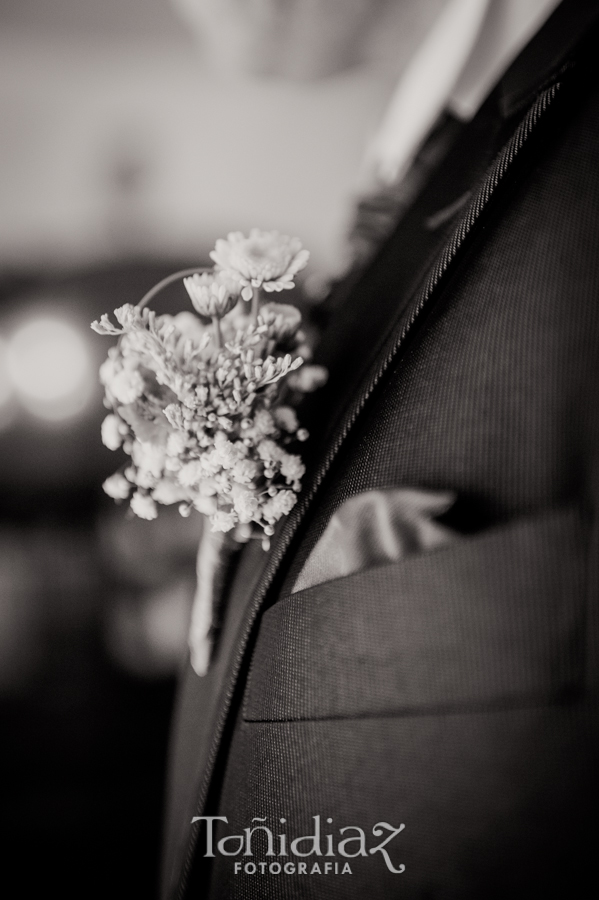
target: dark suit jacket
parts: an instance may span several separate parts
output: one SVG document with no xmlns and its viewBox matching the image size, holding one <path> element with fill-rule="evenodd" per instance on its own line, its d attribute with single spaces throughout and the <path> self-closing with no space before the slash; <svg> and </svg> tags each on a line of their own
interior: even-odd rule
<svg viewBox="0 0 599 900">
<path fill-rule="evenodd" d="M 164 885 L 164 898 L 461 898 L 590 896 L 581 879 L 592 873 L 598 779 L 597 651 L 599 446 L 599 135 L 598 3 L 565 0 L 489 97 L 360 279 L 339 287 L 321 354 L 331 371 L 330 383 L 304 415 L 312 428 L 311 455 L 301 501 L 279 530 L 268 555 L 253 547 L 244 552 L 228 589 L 223 627 L 210 673 L 203 680 L 186 670 L 177 708 L 171 768 Z M 340 502 L 363 490 L 404 486 L 455 491 L 459 499 L 449 523 L 462 534 L 454 544 L 290 594 L 294 578 Z M 352 874 L 324 874 L 325 856 L 306 857 L 320 862 L 321 875 L 234 872 L 236 861 L 299 861 L 301 857 L 268 857 L 256 838 L 253 857 L 206 855 L 206 834 L 192 816 L 223 816 L 214 838 L 242 834 L 256 816 L 289 839 L 310 833 L 319 815 L 323 833 L 334 833 L 334 863 L 350 862 Z M 364 829 L 366 854 L 347 859 L 336 848 L 346 826 Z M 402 875 L 390 871 L 382 852 L 368 852 L 389 834 L 372 835 L 379 821 L 406 828 L 387 845 L 392 866 L 406 865 Z M 437 213 L 467 194 L 468 202 L 449 222 Z"/>
</svg>

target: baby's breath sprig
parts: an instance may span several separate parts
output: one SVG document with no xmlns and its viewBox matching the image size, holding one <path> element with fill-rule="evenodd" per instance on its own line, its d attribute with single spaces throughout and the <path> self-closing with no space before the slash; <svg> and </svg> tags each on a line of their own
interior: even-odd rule
<svg viewBox="0 0 599 900">
<path fill-rule="evenodd" d="M 242 540 L 253 529 L 263 532 L 265 547 L 277 521 L 292 511 L 306 467 L 293 447 L 308 437 L 292 406 L 282 401 L 285 393 L 300 393 L 318 387 L 327 376 L 322 368 L 302 364 L 309 352 L 301 326 L 301 314 L 293 305 L 263 301 L 263 294 L 293 288 L 295 275 L 305 266 L 309 255 L 296 238 L 252 229 L 248 238 L 236 231 L 216 244 L 213 269 L 188 269 L 168 277 L 147 293 L 137 306 L 126 304 L 115 311 L 116 325 L 105 315 L 91 325 L 99 334 L 118 337 L 99 373 L 109 413 L 102 426 L 102 440 L 112 450 L 123 448 L 131 462 L 104 482 L 104 490 L 117 501 L 128 499 L 133 512 L 144 519 L 156 518 L 159 504 L 178 503 L 182 516 L 197 510 L 209 517 L 213 532 L 232 532 Z M 194 310 L 174 315 L 157 315 L 146 306 L 166 285 L 182 278 Z"/>
</svg>

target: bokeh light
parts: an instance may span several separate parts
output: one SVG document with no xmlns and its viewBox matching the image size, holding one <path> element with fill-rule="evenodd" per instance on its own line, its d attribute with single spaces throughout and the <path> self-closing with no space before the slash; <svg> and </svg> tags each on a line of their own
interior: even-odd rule
<svg viewBox="0 0 599 900">
<path fill-rule="evenodd" d="M 7 349 L 6 342 L 0 337 L 0 408 L 4 407 L 10 402 L 13 392 L 11 383 L 7 369 Z"/>
<path fill-rule="evenodd" d="M 0 432 L 7 430 L 12 426 L 16 416 L 16 406 L 14 402 L 14 391 L 8 371 L 7 358 L 7 345 L 4 339 L 0 337 Z"/>
<path fill-rule="evenodd" d="M 16 331 L 10 340 L 7 353 L 7 369 L 9 377 L 24 407 L 34 414 L 44 419 L 57 421 L 72 417 L 83 410 L 90 398 L 94 383 L 90 355 L 83 337 L 68 323 L 59 319 L 41 318 L 27 322 Z"/>
</svg>

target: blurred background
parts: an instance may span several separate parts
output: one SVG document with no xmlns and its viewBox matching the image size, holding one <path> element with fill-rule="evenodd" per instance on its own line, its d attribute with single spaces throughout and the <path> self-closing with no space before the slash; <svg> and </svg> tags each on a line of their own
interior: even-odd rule
<svg viewBox="0 0 599 900">
<path fill-rule="evenodd" d="M 1 841 L 8 867 L 14 867 L 19 898 L 56 888 L 62 898 L 153 898 L 158 868 L 165 755 L 176 673 L 183 654 L 194 578 L 197 523 L 165 508 L 154 523 L 132 519 L 103 494 L 100 483 L 122 462 L 101 445 L 99 431 L 104 412 L 96 374 L 109 343 L 89 330 L 90 321 L 126 302 L 136 302 L 151 285 L 174 269 L 203 263 L 216 238 L 233 229 L 274 228 L 299 236 L 313 254 L 303 289 L 313 293 L 338 263 L 351 195 L 367 135 L 376 123 L 387 95 L 364 66 L 317 83 L 217 77 L 206 64 L 200 44 L 168 0 L 0 0 L 0 704 L 3 808 Z M 186 301 L 181 289 L 174 289 L 169 302 L 182 307 Z"/>
</svg>

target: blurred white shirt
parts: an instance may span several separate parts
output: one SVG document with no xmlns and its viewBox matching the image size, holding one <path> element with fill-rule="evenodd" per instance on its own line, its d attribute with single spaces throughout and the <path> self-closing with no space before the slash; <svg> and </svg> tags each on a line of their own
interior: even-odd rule
<svg viewBox="0 0 599 900">
<path fill-rule="evenodd" d="M 382 185 L 394 183 L 405 174 L 423 141 L 443 110 L 447 109 L 463 121 L 472 118 L 493 86 L 558 5 L 561 0 L 450 0 L 447 4 L 404 71 L 396 87 L 381 126 L 367 148 L 364 171 L 366 183 Z"/>
</svg>

